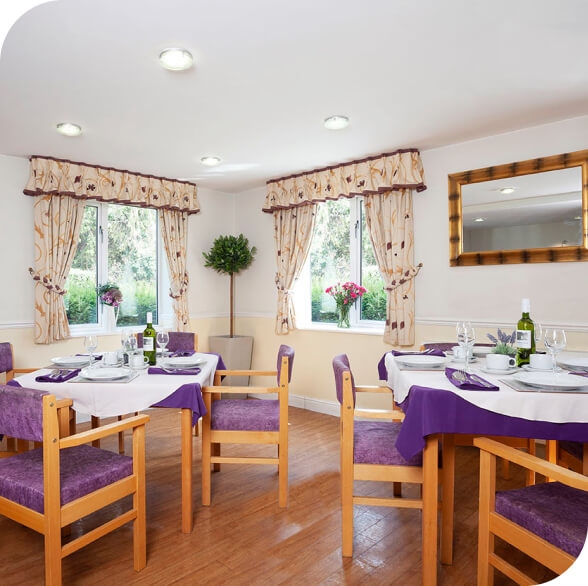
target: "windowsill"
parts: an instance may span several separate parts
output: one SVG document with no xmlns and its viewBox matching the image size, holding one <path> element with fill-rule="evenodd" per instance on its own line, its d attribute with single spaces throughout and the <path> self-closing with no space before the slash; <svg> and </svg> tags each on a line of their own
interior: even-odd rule
<svg viewBox="0 0 588 586">
<path fill-rule="evenodd" d="M 384 326 L 374 325 L 366 325 L 354 326 L 350 328 L 340 328 L 333 324 L 306 323 L 302 324 L 298 324 L 295 330 L 327 332 L 331 333 L 354 334 L 371 335 L 382 336 L 384 333 Z"/>
</svg>

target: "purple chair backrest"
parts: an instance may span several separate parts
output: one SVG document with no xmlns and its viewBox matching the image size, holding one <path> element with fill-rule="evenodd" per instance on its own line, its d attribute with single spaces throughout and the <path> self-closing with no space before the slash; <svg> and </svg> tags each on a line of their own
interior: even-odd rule
<svg viewBox="0 0 588 586">
<path fill-rule="evenodd" d="M 345 371 L 350 371 L 353 397 L 353 405 L 355 406 L 356 397 L 354 379 L 350 367 L 349 360 L 346 354 L 340 354 L 335 357 L 332 362 L 335 378 L 337 399 L 341 405 L 343 402 L 343 375 Z"/>
<path fill-rule="evenodd" d="M 7 342 L 3 342 L 5 343 L 0 343 L 0 373 L 9 371 L 13 369 L 13 360 L 11 344 Z"/>
<path fill-rule="evenodd" d="M 284 356 L 288 357 L 288 384 L 291 380 L 294 358 L 295 353 L 293 348 L 287 345 L 281 345 L 278 352 L 277 361 L 277 381 L 278 385 L 280 384 L 281 364 L 282 359 Z"/>
<path fill-rule="evenodd" d="M 8 436 L 26 440 L 43 441 L 43 397 L 48 392 L 12 386 L 0 385 L 0 433 Z"/>
<path fill-rule="evenodd" d="M 194 350 L 194 333 L 190 332 L 169 332 L 169 342 L 166 349 L 172 352 L 188 352 Z M 142 333 L 137 333 L 137 344 L 139 348 L 143 348 L 143 337 Z"/>
</svg>

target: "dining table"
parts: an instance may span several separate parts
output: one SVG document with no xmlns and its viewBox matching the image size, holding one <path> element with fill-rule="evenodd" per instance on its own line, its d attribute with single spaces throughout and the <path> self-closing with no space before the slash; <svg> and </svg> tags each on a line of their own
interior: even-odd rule
<svg viewBox="0 0 588 586">
<path fill-rule="evenodd" d="M 158 365 L 154 368 L 133 369 L 133 379 L 126 382 L 98 380 L 83 380 L 79 377 L 72 378 L 64 382 L 56 382 L 60 379 L 52 374 L 56 367 L 46 368 L 22 375 L 7 384 L 49 392 L 59 399 L 71 399 L 73 403 L 72 407 L 78 413 L 100 418 L 105 418 L 137 412 L 153 407 L 181 409 L 181 527 L 183 533 L 191 533 L 193 526 L 193 482 L 192 477 L 193 443 L 192 430 L 198 419 L 206 414 L 206 408 L 202 398 L 201 387 L 214 384 L 216 371 L 226 369 L 221 356 L 213 353 L 192 353 L 198 360 L 198 370 L 195 374 L 167 372 Z"/>
<path fill-rule="evenodd" d="M 383 355 L 378 365 L 378 376 L 393 391 L 394 401 L 406 414 L 395 446 L 406 460 L 423 451 L 423 583 L 428 585 L 437 584 L 438 531 L 439 444 L 441 444 L 441 470 L 442 492 L 440 548 L 439 557 L 442 564 L 453 564 L 453 532 L 456 435 L 492 436 L 588 442 L 588 388 L 563 392 L 538 388 L 519 390 L 525 386 L 514 382 L 511 375 L 496 375 L 483 372 L 477 364 L 471 364 L 469 372 L 486 382 L 476 390 L 464 390 L 456 387 L 446 375 L 445 366 L 434 370 L 422 370 L 412 367 L 403 367 L 391 351 Z M 588 379 L 580 379 L 579 387 L 588 384 Z M 464 365 L 447 364 L 458 369 Z"/>
</svg>

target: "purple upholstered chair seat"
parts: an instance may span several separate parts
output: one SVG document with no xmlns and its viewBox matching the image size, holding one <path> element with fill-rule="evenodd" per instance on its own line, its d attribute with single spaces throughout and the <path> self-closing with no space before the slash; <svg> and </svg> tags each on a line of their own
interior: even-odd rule
<svg viewBox="0 0 588 586">
<path fill-rule="evenodd" d="M 211 418 L 211 429 L 216 430 L 247 431 L 279 431 L 279 400 L 260 400 L 222 399 L 213 402 Z"/>
<path fill-rule="evenodd" d="M 560 446 L 562 449 L 578 459 L 581 460 L 583 459 L 583 443 L 579 442 L 567 441 L 560 441 Z"/>
<path fill-rule="evenodd" d="M 61 503 L 63 505 L 133 474 L 133 458 L 85 445 L 62 449 L 60 453 Z M 43 448 L 33 450 L 0 460 L 0 496 L 34 510 L 40 513 L 44 513 Z"/>
<path fill-rule="evenodd" d="M 588 525 L 588 493 L 562 484 L 558 482 L 548 482 L 514 490 L 496 492 L 496 512 L 570 554 L 577 557 L 581 551 L 585 541 Z"/>
<path fill-rule="evenodd" d="M 354 464 L 363 464 L 391 465 L 404 466 L 422 466 L 422 452 L 407 461 L 403 458 L 396 448 L 396 441 L 402 424 L 398 422 L 388 422 L 354 421 Z"/>
</svg>

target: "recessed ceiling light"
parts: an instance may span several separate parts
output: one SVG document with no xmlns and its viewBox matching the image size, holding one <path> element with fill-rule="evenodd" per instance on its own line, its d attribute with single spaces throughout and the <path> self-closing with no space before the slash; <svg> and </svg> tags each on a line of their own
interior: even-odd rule
<svg viewBox="0 0 588 586">
<path fill-rule="evenodd" d="M 160 52 L 159 58 L 161 65 L 168 70 L 179 71 L 189 69 L 193 63 L 193 59 L 192 55 L 188 50 L 180 48 L 167 48 Z"/>
<path fill-rule="evenodd" d="M 215 156 L 205 156 L 200 159 L 200 161 L 203 165 L 210 166 L 215 166 L 221 163 L 222 161 L 223 160 L 219 157 Z"/>
<path fill-rule="evenodd" d="M 515 190 L 515 188 L 509 187 L 505 187 L 500 189 L 499 188 L 500 193 L 505 194 L 510 194 L 514 192 Z"/>
<path fill-rule="evenodd" d="M 484 222 L 485 220 L 485 218 L 479 217 L 480 218 L 476 218 L 472 221 L 477 222 Z"/>
<path fill-rule="evenodd" d="M 326 129 L 333 130 L 340 130 L 346 128 L 349 124 L 349 117 L 340 115 L 335 115 L 329 117 L 324 120 L 324 125 Z"/>
<path fill-rule="evenodd" d="M 56 129 L 62 134 L 66 136 L 72 137 L 80 135 L 82 132 L 81 126 L 73 123 L 65 122 L 57 124 Z"/>
</svg>

